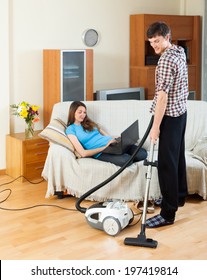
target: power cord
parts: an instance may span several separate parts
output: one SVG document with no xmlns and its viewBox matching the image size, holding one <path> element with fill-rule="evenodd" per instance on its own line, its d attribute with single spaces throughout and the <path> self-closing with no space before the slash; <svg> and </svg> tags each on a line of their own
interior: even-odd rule
<svg viewBox="0 0 207 280">
<path fill-rule="evenodd" d="M 140 222 L 142 217 L 142 213 L 135 213 L 137 214 L 133 213 L 134 215 L 134 217 L 139 216 L 139 217 L 136 222 L 133 222 L 128 225 L 128 227 L 132 227 L 136 225 Z"/>
<path fill-rule="evenodd" d="M 60 209 L 69 211 L 73 211 L 77 212 L 79 210 L 75 209 L 72 209 L 53 204 L 36 204 L 38 205 L 33 205 L 28 207 L 18 208 L 9 208 L 1 207 L 0 205 L 0 210 L 11 211 L 21 211 L 28 210 L 33 208 L 42 207 L 55 207 Z M 6 183 L 0 184 L 0 187 L 11 184 L 12 183 L 21 178 L 23 178 L 27 181 L 32 184 L 39 184 L 45 180 L 43 178 L 42 180 L 37 182 L 33 182 L 28 179 L 22 175 Z M 8 188 L 5 189 L 0 191 L 0 194 L 6 192 L 8 192 L 8 194 L 5 199 L 1 200 L 0 199 L 0 204 L 8 200 L 12 193 L 12 190 Z M 133 212 L 134 217 L 139 216 L 139 220 L 138 218 L 137 221 L 135 221 L 128 225 L 130 227 L 132 227 L 136 225 L 140 222 L 142 215 L 141 213 L 135 213 Z"/>
<path fill-rule="evenodd" d="M 76 211 L 77 213 L 77 209 L 74 209 L 68 208 L 53 204 L 36 204 L 38 205 L 33 205 L 28 207 L 18 208 L 10 208 L 0 207 L 1 210 L 14 211 L 18 211 L 27 210 L 38 207 L 55 207 L 63 210 L 72 211 Z M 32 184 L 39 184 L 45 180 L 43 178 L 42 180 L 37 182 L 33 182 L 26 178 L 26 177 L 22 175 L 16 178 L 11 181 L 1 184 L 0 183 L 0 187 L 11 184 L 12 183 L 21 178 L 23 178 L 27 181 Z M 8 200 L 12 193 L 12 190 L 8 188 L 7 189 L 1 190 L 0 193 L 7 192 L 9 192 L 6 198 L 2 200 L 0 200 L 0 204 Z"/>
</svg>

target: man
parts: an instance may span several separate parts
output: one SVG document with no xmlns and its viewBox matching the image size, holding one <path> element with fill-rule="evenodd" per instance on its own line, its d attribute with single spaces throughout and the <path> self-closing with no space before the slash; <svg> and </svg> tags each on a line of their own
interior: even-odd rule
<svg viewBox="0 0 207 280">
<path fill-rule="evenodd" d="M 155 22 L 147 29 L 147 36 L 150 43 L 156 54 L 160 55 L 155 74 L 155 94 L 152 105 L 151 111 L 154 115 L 154 119 L 150 134 L 150 138 L 155 144 L 159 137 L 158 158 L 158 175 L 162 198 L 160 214 L 146 220 L 146 227 L 153 228 L 169 225 L 174 223 L 176 212 L 179 206 L 183 206 L 185 202 L 185 198 L 187 194 L 186 166 L 185 159 L 185 142 L 184 138 L 185 132 L 187 114 L 187 110 L 186 106 L 188 94 L 188 73 L 185 53 L 183 48 L 175 45 L 171 43 L 171 32 L 169 27 L 163 22 Z"/>
</svg>

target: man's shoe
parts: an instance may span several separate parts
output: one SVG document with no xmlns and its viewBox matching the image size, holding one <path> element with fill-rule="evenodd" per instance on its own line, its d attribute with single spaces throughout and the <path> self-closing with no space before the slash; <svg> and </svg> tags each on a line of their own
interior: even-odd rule
<svg viewBox="0 0 207 280">
<path fill-rule="evenodd" d="M 174 223 L 174 220 L 170 221 L 169 221 L 165 219 L 159 214 L 146 220 L 146 227 L 149 228 L 156 228 L 164 226 L 170 225 Z"/>
</svg>

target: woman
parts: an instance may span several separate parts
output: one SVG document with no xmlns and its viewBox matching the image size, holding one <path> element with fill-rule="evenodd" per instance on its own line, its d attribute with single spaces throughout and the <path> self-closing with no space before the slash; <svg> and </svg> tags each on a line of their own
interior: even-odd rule
<svg viewBox="0 0 207 280">
<path fill-rule="evenodd" d="M 123 166 L 133 153 L 137 147 L 136 145 L 132 145 L 129 150 L 125 153 L 121 155 L 115 155 L 103 153 L 102 152 L 105 148 L 111 144 L 117 141 L 112 137 L 108 135 L 94 122 L 87 116 L 87 112 L 86 105 L 82 102 L 78 101 L 74 101 L 70 106 L 67 125 L 66 134 L 72 143 L 76 151 L 83 157 L 93 157 L 99 160 L 112 163 L 119 166 Z M 133 160 L 129 165 L 135 162 L 143 160 L 147 157 L 147 152 L 142 147 Z"/>
</svg>

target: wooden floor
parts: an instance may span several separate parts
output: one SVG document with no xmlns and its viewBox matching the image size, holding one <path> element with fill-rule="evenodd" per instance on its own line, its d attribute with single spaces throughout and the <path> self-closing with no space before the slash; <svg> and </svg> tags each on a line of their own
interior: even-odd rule
<svg viewBox="0 0 207 280">
<path fill-rule="evenodd" d="M 139 234 L 141 222 L 126 228 L 116 237 L 111 237 L 104 232 L 91 227 L 86 223 L 84 215 L 75 209 L 75 198 L 68 197 L 63 199 L 57 199 L 56 196 L 49 199 L 45 199 L 47 184 L 44 180 L 41 184 L 32 184 L 28 182 L 22 183 L 16 181 L 10 184 L 2 186 L 2 184 L 13 180 L 9 176 L 0 175 L 0 202 L 7 198 L 10 188 L 12 192 L 8 199 L 0 204 L 1 207 L 12 209 L 17 209 L 39 205 L 46 204 L 54 206 L 40 206 L 25 210 L 0 210 L 0 260 L 7 260 L 96 260 L 185 260 L 207 260 L 207 202 L 196 196 L 190 196 L 184 206 L 177 211 L 176 221 L 174 225 L 156 229 L 146 229 L 146 236 L 159 242 L 156 249 L 134 246 L 127 246 L 123 244 L 125 237 L 135 237 Z M 88 207 L 92 202 L 85 201 L 82 206 Z M 139 216 L 136 216 L 132 224 L 138 220 Z M 67 211 L 58 207 L 64 207 L 69 209 Z M 155 212 L 159 213 L 158 207 Z M 154 214 L 148 214 L 149 217 Z"/>
</svg>

